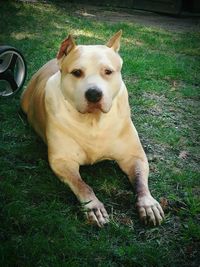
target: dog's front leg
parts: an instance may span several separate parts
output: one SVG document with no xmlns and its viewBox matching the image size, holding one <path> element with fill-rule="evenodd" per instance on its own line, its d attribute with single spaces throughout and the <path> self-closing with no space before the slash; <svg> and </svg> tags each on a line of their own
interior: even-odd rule
<svg viewBox="0 0 200 267">
<path fill-rule="evenodd" d="M 164 214 L 162 209 L 159 203 L 152 197 L 148 187 L 148 175 L 149 171 L 148 162 L 144 153 L 142 151 L 139 156 L 131 156 L 118 162 L 121 168 L 128 176 L 130 181 L 134 186 L 136 191 L 137 197 L 137 201 L 136 205 L 138 209 L 140 218 L 145 224 L 149 223 L 154 225 L 158 224 L 159 225 L 163 219 L 164 218 Z"/>
<path fill-rule="evenodd" d="M 80 175 L 79 172 L 79 164 L 71 160 L 68 160 L 61 158 L 52 159 L 50 156 L 49 161 L 52 169 L 59 179 L 68 185 L 77 197 L 83 206 L 84 211 L 88 220 L 90 223 L 94 223 L 101 227 L 109 221 L 109 217 L 105 208 L 103 204 L 98 200 L 93 191 L 91 187 L 90 187 L 82 180 Z"/>
</svg>

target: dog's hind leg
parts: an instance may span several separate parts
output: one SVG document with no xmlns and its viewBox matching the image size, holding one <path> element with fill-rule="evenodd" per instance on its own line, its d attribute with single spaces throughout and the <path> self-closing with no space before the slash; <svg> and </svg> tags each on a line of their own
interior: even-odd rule
<svg viewBox="0 0 200 267">
<path fill-rule="evenodd" d="M 83 209 L 89 222 L 92 223 L 96 224 L 100 227 L 109 222 L 109 217 L 105 208 L 103 204 L 98 200 L 93 191 L 92 188 L 87 185 L 82 179 L 79 173 L 79 164 L 72 160 L 68 159 L 59 158 L 53 159 L 50 156 L 49 161 L 52 169 L 59 179 L 69 186 L 81 203 L 83 207 Z"/>
</svg>

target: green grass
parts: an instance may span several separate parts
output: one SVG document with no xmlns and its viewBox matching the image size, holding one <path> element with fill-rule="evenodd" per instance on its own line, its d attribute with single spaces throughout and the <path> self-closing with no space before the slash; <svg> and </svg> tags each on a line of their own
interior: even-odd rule
<svg viewBox="0 0 200 267">
<path fill-rule="evenodd" d="M 37 69 L 56 55 L 60 42 L 69 32 L 74 33 L 78 43 L 87 44 L 105 43 L 110 36 L 119 29 L 123 29 L 123 35 L 120 53 L 124 60 L 123 75 L 129 91 L 133 120 L 139 133 L 150 163 L 150 188 L 154 196 L 161 201 L 165 208 L 166 220 L 160 227 L 152 228 L 141 225 L 135 208 L 135 196 L 126 177 L 114 162 L 104 162 L 91 166 L 81 167 L 81 175 L 93 188 L 100 200 L 102 200 L 110 213 L 112 221 L 107 227 L 100 229 L 87 224 L 77 200 L 70 190 L 55 177 L 48 165 L 46 147 L 19 113 L 19 94 L 14 98 L 0 99 L 0 191 L 0 265 L 4 267 L 9 266 L 29 267 L 91 266 L 199 266 L 200 228 L 199 224 L 200 204 L 199 198 L 200 158 L 199 154 L 200 112 L 200 49 L 200 34 L 196 32 L 172 32 L 149 26 L 144 26 L 133 23 L 110 23 L 91 20 L 74 14 L 75 6 L 66 5 L 53 1 L 48 4 L 7 1 L 0 3 L 1 26 L 0 31 L 0 43 L 14 46 L 22 52 L 27 60 L 28 70 L 28 80 Z M 189 155 L 185 159 L 179 155 L 184 151 Z"/>
</svg>

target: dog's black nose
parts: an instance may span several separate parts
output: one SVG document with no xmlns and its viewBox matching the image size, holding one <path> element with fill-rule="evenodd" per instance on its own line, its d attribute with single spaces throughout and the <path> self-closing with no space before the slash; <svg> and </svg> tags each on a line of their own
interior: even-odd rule
<svg viewBox="0 0 200 267">
<path fill-rule="evenodd" d="M 99 89 L 95 87 L 94 88 L 90 88 L 86 91 L 85 95 L 86 99 L 90 102 L 95 103 L 99 102 L 102 97 L 102 91 Z"/>
</svg>

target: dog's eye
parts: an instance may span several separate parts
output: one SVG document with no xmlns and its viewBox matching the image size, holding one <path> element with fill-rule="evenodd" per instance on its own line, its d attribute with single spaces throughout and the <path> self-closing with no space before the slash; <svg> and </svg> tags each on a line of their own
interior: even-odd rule
<svg viewBox="0 0 200 267">
<path fill-rule="evenodd" d="M 71 74 L 76 77 L 79 78 L 83 75 L 83 74 L 82 70 L 78 69 L 76 69 L 72 71 Z"/>
<path fill-rule="evenodd" d="M 113 71 L 109 69 L 105 69 L 105 73 L 106 75 L 110 75 L 114 72 Z"/>
</svg>

